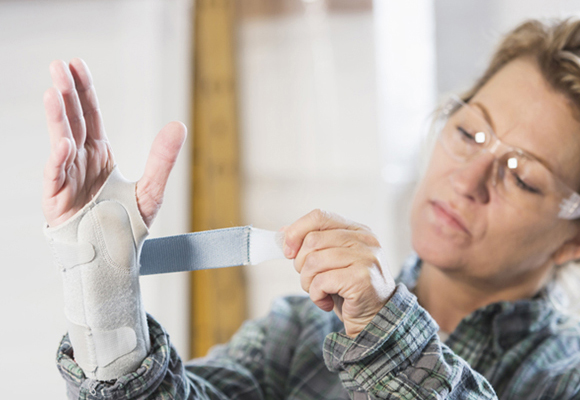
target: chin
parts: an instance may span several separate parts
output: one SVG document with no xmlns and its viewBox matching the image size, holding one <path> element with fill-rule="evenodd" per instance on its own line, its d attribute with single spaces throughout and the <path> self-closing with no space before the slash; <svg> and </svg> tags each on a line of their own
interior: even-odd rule
<svg viewBox="0 0 580 400">
<path fill-rule="evenodd" d="M 421 260 L 443 270 L 452 270 L 457 268 L 460 264 L 460 259 L 464 249 L 452 238 L 440 234 L 431 226 L 425 222 L 425 218 L 420 218 L 412 222 L 412 228 L 411 241 L 412 247 Z"/>
<path fill-rule="evenodd" d="M 457 265 L 461 264 L 460 260 L 465 258 L 466 253 L 472 245 L 470 238 L 465 232 L 450 224 L 445 220 L 440 218 L 434 211 L 428 196 L 423 195 L 420 191 L 418 196 L 415 197 L 411 209 L 411 235 L 412 247 L 422 260 L 443 269 L 452 269 Z"/>
</svg>

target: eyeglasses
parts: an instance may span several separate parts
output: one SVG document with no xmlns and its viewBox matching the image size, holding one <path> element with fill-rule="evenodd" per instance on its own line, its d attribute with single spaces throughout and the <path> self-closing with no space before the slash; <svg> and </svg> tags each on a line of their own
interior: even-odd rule
<svg viewBox="0 0 580 400">
<path fill-rule="evenodd" d="M 544 212 L 562 219 L 572 220 L 580 217 L 580 195 L 570 188 L 560 180 L 537 158 L 521 149 L 507 145 L 499 140 L 485 119 L 480 113 L 457 97 L 453 95 L 445 104 L 435 121 L 434 127 L 439 141 L 444 149 L 454 160 L 461 162 L 467 162 L 487 151 L 495 156 L 491 175 L 492 183 L 500 196 L 512 205 L 534 211 Z"/>
</svg>

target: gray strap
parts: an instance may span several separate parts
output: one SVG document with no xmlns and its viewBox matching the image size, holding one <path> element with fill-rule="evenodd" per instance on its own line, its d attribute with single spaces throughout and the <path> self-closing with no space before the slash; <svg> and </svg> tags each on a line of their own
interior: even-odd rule
<svg viewBox="0 0 580 400">
<path fill-rule="evenodd" d="M 180 235 L 149 239 L 144 242 L 140 258 L 140 275 L 145 275 L 227 267 L 254 264 L 271 259 L 284 258 L 281 248 L 278 233 L 254 228 L 250 226 L 238 227 L 192 233 Z"/>
</svg>

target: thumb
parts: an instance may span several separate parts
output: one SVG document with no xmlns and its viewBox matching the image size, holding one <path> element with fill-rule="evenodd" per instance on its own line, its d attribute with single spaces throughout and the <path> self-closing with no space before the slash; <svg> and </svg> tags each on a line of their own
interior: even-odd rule
<svg viewBox="0 0 580 400">
<path fill-rule="evenodd" d="M 164 190 L 170 173 L 174 166 L 179 152 L 183 145 L 187 134 L 187 129 L 184 124 L 178 121 L 174 121 L 167 124 L 157 135 L 152 145 L 146 164 L 143 176 L 137 184 L 137 198 L 140 211 L 145 222 L 149 227 L 157 212 L 162 202 Z"/>
</svg>

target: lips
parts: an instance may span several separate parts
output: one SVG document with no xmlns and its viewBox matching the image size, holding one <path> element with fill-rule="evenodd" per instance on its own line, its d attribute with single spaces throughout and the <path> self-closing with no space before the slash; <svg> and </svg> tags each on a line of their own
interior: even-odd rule
<svg viewBox="0 0 580 400">
<path fill-rule="evenodd" d="M 445 223 L 450 226 L 463 231 L 468 234 L 470 234 L 469 230 L 468 230 L 464 221 L 447 203 L 439 201 L 431 201 L 430 203 L 432 206 L 437 217 Z"/>
</svg>

